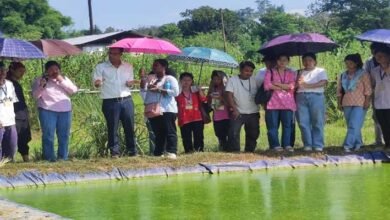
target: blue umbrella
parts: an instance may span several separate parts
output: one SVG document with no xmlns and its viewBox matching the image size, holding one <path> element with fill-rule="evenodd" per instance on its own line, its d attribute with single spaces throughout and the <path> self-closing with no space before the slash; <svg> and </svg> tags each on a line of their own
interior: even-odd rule
<svg viewBox="0 0 390 220">
<path fill-rule="evenodd" d="M 182 49 L 182 53 L 177 55 L 172 55 L 168 56 L 169 60 L 177 61 L 190 62 L 199 63 L 201 64 L 201 68 L 198 82 L 200 81 L 203 65 L 206 64 L 223 67 L 236 68 L 238 65 L 237 61 L 233 57 L 226 53 L 217 49 L 201 47 L 187 47 Z"/>
<path fill-rule="evenodd" d="M 8 58 L 25 59 L 38 59 L 45 58 L 45 56 L 42 51 L 31 43 L 27 41 L 17 39 L 7 38 L 0 38 L 0 57 Z"/>
<path fill-rule="evenodd" d="M 363 33 L 363 34 L 356 36 L 356 38 L 363 41 L 367 41 L 381 43 L 390 44 L 390 30 L 388 29 L 375 29 Z"/>
</svg>

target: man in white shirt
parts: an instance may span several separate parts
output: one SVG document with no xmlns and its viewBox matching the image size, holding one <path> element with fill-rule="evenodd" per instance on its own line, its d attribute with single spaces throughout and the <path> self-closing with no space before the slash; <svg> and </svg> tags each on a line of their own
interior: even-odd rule
<svg viewBox="0 0 390 220">
<path fill-rule="evenodd" d="M 231 117 L 230 122 L 229 134 L 228 137 L 229 147 L 228 151 L 239 152 L 240 150 L 240 133 L 242 125 L 244 125 L 246 135 L 245 148 L 245 152 L 254 152 L 257 143 L 257 139 L 260 133 L 259 126 L 259 106 L 255 104 L 254 98 L 259 87 L 253 75 L 253 70 L 255 69 L 255 65 L 249 61 L 244 61 L 240 63 L 240 74 L 232 77 L 228 81 L 225 91 Z"/>
<path fill-rule="evenodd" d="M 121 121 L 124 129 L 127 153 L 130 156 L 137 156 L 137 151 L 135 142 L 134 127 L 134 104 L 131 95 L 131 88 L 135 82 L 134 80 L 133 69 L 132 65 L 122 61 L 121 57 L 123 53 L 123 48 L 110 48 L 108 52 L 109 54 L 109 60 L 105 62 L 98 64 L 93 74 L 93 82 L 95 87 L 100 88 L 101 92 L 100 96 L 103 100 L 102 110 L 106 120 L 108 135 L 108 145 L 112 157 L 117 159 L 121 154 L 119 144 L 119 138 L 118 133 L 119 121 Z"/>
<path fill-rule="evenodd" d="M 15 154 L 17 149 L 17 133 L 15 123 L 14 103 L 18 102 L 18 101 L 12 81 L 6 80 L 7 71 L 3 62 L 0 62 L 0 161 L 3 156 L 11 160 L 13 160 Z"/>
</svg>

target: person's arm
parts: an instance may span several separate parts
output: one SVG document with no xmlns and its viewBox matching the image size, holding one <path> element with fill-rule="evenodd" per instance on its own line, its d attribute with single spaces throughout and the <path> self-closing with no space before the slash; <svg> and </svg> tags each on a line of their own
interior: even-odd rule
<svg viewBox="0 0 390 220">
<path fill-rule="evenodd" d="M 364 91 L 365 98 L 364 105 L 363 104 L 364 109 L 368 109 L 370 107 L 371 101 L 372 91 L 371 82 L 370 78 L 366 72 L 363 76 L 363 77 Z"/>
<path fill-rule="evenodd" d="M 37 100 L 38 99 L 42 96 L 42 92 L 46 89 L 44 88 L 47 82 L 43 77 L 39 77 L 33 82 L 32 87 L 32 92 L 33 98 Z"/>
<path fill-rule="evenodd" d="M 234 99 L 234 94 L 232 92 L 226 91 L 225 94 L 225 98 L 227 102 L 228 107 L 232 115 L 233 120 L 234 119 L 237 119 L 240 114 L 237 107 L 235 102 Z"/>
<path fill-rule="evenodd" d="M 71 95 L 77 92 L 78 90 L 77 86 L 68 78 L 67 77 L 63 77 L 60 75 L 57 76 L 57 81 L 58 81 L 60 86 L 69 94 L 67 95 Z"/>
<path fill-rule="evenodd" d="M 342 79 L 342 74 L 338 77 L 337 84 L 337 90 L 336 94 L 337 98 L 337 106 L 339 110 L 342 110 L 342 103 L 343 95 L 344 95 L 346 94 L 342 94 L 342 87 L 341 83 Z"/>
<path fill-rule="evenodd" d="M 264 83 L 263 81 L 264 85 L 264 90 L 268 91 L 269 90 L 281 90 L 281 88 L 277 86 L 277 83 L 271 82 L 271 74 L 272 74 L 270 70 L 267 70 L 266 75 L 265 73 Z"/>
<path fill-rule="evenodd" d="M 315 83 L 311 83 L 311 84 L 304 82 L 303 78 L 301 76 L 300 79 L 298 81 L 298 86 L 301 88 L 310 89 L 321 88 L 326 86 L 328 82 L 327 75 L 328 74 L 324 71 L 322 71 L 318 73 L 319 75 L 319 81 Z"/>
<path fill-rule="evenodd" d="M 96 88 L 100 88 L 102 85 L 104 80 L 103 75 L 103 70 L 102 70 L 100 65 L 102 65 L 100 64 L 98 65 L 97 65 L 93 73 L 93 84 Z"/>
</svg>

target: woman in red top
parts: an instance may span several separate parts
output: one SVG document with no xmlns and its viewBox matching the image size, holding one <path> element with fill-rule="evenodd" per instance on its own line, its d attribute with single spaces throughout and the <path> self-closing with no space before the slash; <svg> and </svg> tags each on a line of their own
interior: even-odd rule
<svg viewBox="0 0 390 220">
<path fill-rule="evenodd" d="M 176 98 L 178 106 L 178 122 L 181 132 L 182 139 L 184 148 L 186 153 L 190 153 L 196 151 L 203 151 L 204 147 L 203 134 L 204 125 L 200 109 L 202 102 L 207 102 L 207 98 L 199 87 L 192 86 L 193 82 L 193 75 L 187 72 L 183 72 L 179 78 L 180 82 L 181 90 L 180 94 Z"/>
</svg>

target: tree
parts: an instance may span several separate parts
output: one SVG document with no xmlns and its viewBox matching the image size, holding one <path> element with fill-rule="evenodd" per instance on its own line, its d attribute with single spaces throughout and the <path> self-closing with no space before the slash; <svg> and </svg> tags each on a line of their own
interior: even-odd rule
<svg viewBox="0 0 390 220">
<path fill-rule="evenodd" d="M 362 32 L 370 29 L 385 28 L 390 28 L 390 15 L 389 0 L 318 0 L 310 6 L 310 11 L 314 16 L 319 13 L 326 13 L 330 15 L 330 23 L 331 27 L 340 30 L 345 30 L 349 28 Z"/>
<path fill-rule="evenodd" d="M 183 34 L 182 33 L 180 29 L 175 23 L 170 23 L 168 24 L 167 24 L 160 26 L 158 30 L 158 34 L 157 36 L 161 38 L 172 39 L 172 40 L 177 38 L 181 38 Z"/>
<path fill-rule="evenodd" d="M 59 12 L 50 7 L 47 0 L 0 0 L 0 19 L 0 30 L 7 36 L 29 39 L 48 38 L 61 38 L 64 34 L 61 29 L 62 27 L 70 25 L 72 22 L 70 17 L 64 16 Z"/>
<path fill-rule="evenodd" d="M 217 9 L 212 8 L 208 6 L 203 6 L 196 9 L 191 10 L 187 10 L 180 14 L 186 19 L 179 21 L 178 26 L 181 30 L 184 37 L 193 36 L 199 33 L 207 33 L 213 31 L 218 31 L 222 30 L 221 12 Z M 226 9 L 222 9 L 223 16 L 224 20 L 226 37 L 229 39 L 227 40 L 235 41 L 237 38 L 237 34 L 239 34 L 239 30 L 241 23 L 240 18 L 236 12 Z"/>
</svg>

